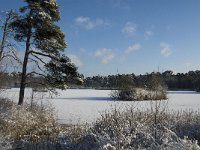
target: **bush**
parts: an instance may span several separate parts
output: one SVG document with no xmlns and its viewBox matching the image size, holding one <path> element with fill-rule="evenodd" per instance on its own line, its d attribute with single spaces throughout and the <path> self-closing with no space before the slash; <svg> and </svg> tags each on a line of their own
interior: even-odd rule
<svg viewBox="0 0 200 150">
<path fill-rule="evenodd" d="M 38 105 L 37 109 L 30 109 L 29 105 L 22 106 L 18 106 L 9 101 L 10 100 L 1 99 L 0 108 L 1 113 L 0 120 L 0 129 L 1 135 L 4 135 L 5 139 L 14 145 L 20 141 L 31 141 L 31 143 L 37 143 L 57 140 L 58 134 L 60 133 L 61 129 L 61 128 L 58 124 L 55 119 L 54 113 L 51 111 L 52 109 L 41 109 Z"/>
<path fill-rule="evenodd" d="M 72 149 L 77 142 L 85 133 L 87 128 L 86 126 L 66 125 L 62 125 L 57 122 L 54 110 L 48 105 L 47 107 L 43 106 L 40 106 L 36 104 L 32 105 L 26 104 L 23 106 L 19 106 L 13 103 L 7 99 L 0 99 L 0 149 L 15 149 L 20 148 L 26 150 L 33 149 Z"/>
<path fill-rule="evenodd" d="M 133 101 L 150 100 L 163 100 L 167 99 L 167 97 L 166 90 L 162 89 L 157 91 L 150 90 L 139 88 L 134 88 L 128 87 L 130 88 L 126 88 L 115 91 L 112 91 L 111 96 L 112 98 L 116 100 Z"/>
<path fill-rule="evenodd" d="M 160 73 L 159 72 L 155 72 L 147 76 L 147 78 L 139 85 L 134 84 L 132 80 L 128 76 L 123 78 L 119 80 L 117 80 L 117 84 L 116 86 L 117 90 L 112 92 L 111 95 L 112 98 L 116 100 L 132 101 L 149 100 L 162 100 L 167 99 L 166 90 L 167 89 L 165 84 Z"/>
<path fill-rule="evenodd" d="M 159 121 L 155 124 L 154 115 L 151 111 L 142 112 L 140 111 L 135 111 L 132 109 L 122 112 L 115 110 L 111 113 L 107 113 L 103 114 L 101 118 L 97 121 L 91 131 L 95 134 L 93 137 L 98 137 L 97 141 L 106 145 L 108 144 L 117 149 L 123 150 L 136 149 L 177 149 L 181 150 L 190 149 L 198 150 L 200 149 L 195 138 L 189 138 L 186 134 L 180 137 L 180 131 L 176 128 L 181 125 L 176 122 L 178 117 L 182 122 L 180 130 L 182 130 L 185 125 L 185 121 L 190 118 L 185 119 L 185 115 L 184 113 L 171 114 L 167 113 L 158 114 L 159 116 Z M 196 135 L 195 131 L 199 131 L 191 126 L 190 127 L 192 128 L 188 128 L 182 132 L 196 130 L 191 134 Z M 200 116 L 199 114 L 192 114 L 193 118 L 199 118 Z M 195 125 L 197 120 L 195 119 L 190 123 Z M 156 130 L 157 134 L 155 137 L 155 131 Z M 191 114 L 189 112 L 185 114 Z M 200 122 L 197 123 L 200 125 Z"/>
<path fill-rule="evenodd" d="M 161 111 L 156 108 L 156 111 L 152 110 L 142 111 L 136 111 L 132 108 L 126 110 L 122 112 L 116 108 L 109 112 L 102 115 L 94 124 L 89 126 L 87 125 L 61 125 L 57 122 L 54 114 L 51 108 L 46 108 L 35 105 L 31 109 L 29 105 L 21 106 L 17 106 L 8 100 L 0 101 L 0 108 L 2 112 L 0 118 L 1 119 L 0 126 L 0 149 L 11 149 L 20 148 L 24 150 L 33 149 L 50 149 L 54 150 L 58 149 L 62 150 L 66 149 L 75 150 L 85 150 L 89 149 L 100 150 L 114 150 L 121 149 L 119 150 L 139 149 L 176 149 L 183 150 L 187 149 L 200 150 L 196 140 L 200 141 L 200 134 L 199 130 L 200 124 L 200 112 L 184 112 L 172 113 Z"/>
</svg>

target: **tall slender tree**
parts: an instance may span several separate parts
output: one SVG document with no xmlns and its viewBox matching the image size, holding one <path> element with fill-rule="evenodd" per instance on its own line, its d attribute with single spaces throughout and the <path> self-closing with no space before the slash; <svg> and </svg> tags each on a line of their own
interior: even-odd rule
<svg viewBox="0 0 200 150">
<path fill-rule="evenodd" d="M 56 22 L 60 20 L 59 7 L 56 0 L 25 0 L 27 6 L 20 8 L 18 17 L 10 24 L 15 33 L 15 40 L 19 42 L 23 42 L 25 46 L 25 51 L 21 78 L 19 98 L 18 104 L 21 105 L 23 104 L 25 88 L 26 86 L 26 79 L 28 75 L 35 74 L 43 77 L 47 86 L 57 87 L 64 88 L 66 83 L 68 80 L 69 74 L 74 76 L 72 78 L 78 77 L 77 68 L 71 63 L 70 59 L 63 54 L 64 50 L 67 46 L 65 42 L 65 36 L 57 25 Z M 28 72 L 27 66 L 30 61 L 34 62 L 38 68 L 37 73 L 36 71 Z M 68 69 L 60 69 L 64 67 Z M 44 65 L 41 68 L 40 64 Z"/>
<path fill-rule="evenodd" d="M 12 30 L 9 25 L 10 25 L 10 24 L 13 20 L 15 18 L 16 14 L 13 10 L 9 10 L 11 11 L 5 12 L 2 13 L 2 17 L 0 19 L 0 30 L 1 28 L 0 32 L 1 34 L 0 41 L 0 60 L 1 62 L 4 58 L 9 57 L 11 57 L 17 60 L 17 55 L 16 57 L 15 49 L 13 45 L 15 45 L 10 41 L 11 33 L 12 35 Z"/>
</svg>

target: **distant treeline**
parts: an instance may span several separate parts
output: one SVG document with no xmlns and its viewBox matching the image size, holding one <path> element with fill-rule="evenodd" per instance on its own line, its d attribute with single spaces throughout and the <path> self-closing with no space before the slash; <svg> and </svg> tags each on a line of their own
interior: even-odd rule
<svg viewBox="0 0 200 150">
<path fill-rule="evenodd" d="M 173 71 L 166 71 L 162 73 L 158 72 L 147 73 L 143 75 L 127 74 L 122 74 L 103 76 L 98 75 L 98 76 L 89 77 L 83 78 L 84 82 L 83 85 L 79 86 L 78 87 L 73 84 L 75 83 L 68 83 L 68 86 L 72 88 L 86 88 L 107 89 L 115 89 L 119 87 L 123 84 L 130 85 L 136 87 L 147 88 L 152 89 L 153 85 L 157 84 L 158 80 L 163 85 L 169 90 L 194 90 L 199 91 L 200 89 L 200 70 L 195 70 L 197 71 L 190 71 L 186 73 L 178 73 L 174 74 Z M 0 81 L 0 86 L 7 87 L 19 87 L 19 82 L 21 77 L 21 73 L 17 72 L 13 72 L 11 73 L 0 73 L 0 76 L 3 76 L 4 81 Z M 42 78 L 41 77 L 33 76 L 29 76 L 27 82 L 27 86 L 30 87 L 34 86 L 35 81 L 36 82 L 42 82 Z"/>
<path fill-rule="evenodd" d="M 88 77 L 84 79 L 84 87 L 89 88 L 108 89 L 115 89 L 115 88 L 120 86 L 120 84 L 128 84 L 136 87 L 147 88 L 151 88 L 150 86 L 154 85 L 155 84 L 151 82 L 157 82 L 158 79 L 163 81 L 158 81 L 161 83 L 165 85 L 168 90 L 194 90 L 199 91 L 200 89 L 200 70 L 195 70 L 197 71 L 190 71 L 186 73 L 180 73 L 174 74 L 173 71 L 166 71 L 162 73 L 158 72 L 147 73 L 143 75 L 127 74 L 121 74 L 104 76 L 97 75 L 99 76 Z"/>
<path fill-rule="evenodd" d="M 14 72 L 10 73 L 0 72 L 0 80 L 1 78 L 0 84 L 0 88 L 18 88 L 20 87 L 21 73 L 19 72 Z M 37 83 L 41 83 L 43 82 L 43 78 L 41 77 L 36 76 L 32 75 L 30 75 L 27 77 L 26 86 L 29 87 L 35 87 L 36 82 Z"/>
<path fill-rule="evenodd" d="M 14 72 L 8 73 L 4 72 L 0 72 L 0 88 L 18 88 L 20 87 L 21 73 L 22 72 Z M 45 83 L 44 77 L 35 75 L 33 74 L 28 74 L 26 82 L 26 87 L 28 87 L 36 89 L 41 89 L 46 88 Z M 69 88 L 77 88 L 79 87 L 79 83 L 77 84 L 75 80 L 70 80 L 72 81 L 68 81 L 67 86 L 68 84 Z M 83 77 L 81 74 L 81 78 L 83 79 Z"/>
</svg>

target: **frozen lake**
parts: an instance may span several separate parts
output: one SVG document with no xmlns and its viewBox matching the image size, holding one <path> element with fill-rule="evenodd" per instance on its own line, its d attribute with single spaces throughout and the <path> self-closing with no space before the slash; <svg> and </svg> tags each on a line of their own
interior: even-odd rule
<svg viewBox="0 0 200 150">
<path fill-rule="evenodd" d="M 115 101 L 111 100 L 110 96 L 111 90 L 104 90 L 82 89 L 69 89 L 64 91 L 58 90 L 58 95 L 50 97 L 48 93 L 35 93 L 35 99 L 39 104 L 48 102 L 54 106 L 60 123 L 82 123 L 86 122 L 90 123 L 96 120 L 100 116 L 102 112 L 109 111 L 116 107 L 122 110 L 128 107 L 135 107 L 135 109 L 145 110 L 150 109 L 152 105 L 152 101 L 142 101 L 138 102 L 122 101 Z M 168 101 L 161 101 L 161 105 L 166 107 L 166 109 L 178 111 L 176 110 L 198 110 L 200 107 L 200 94 L 196 92 L 190 91 L 168 91 Z M 19 89 L 14 88 L 3 91 L 0 95 L 4 97 L 7 97 L 16 102 L 17 102 Z M 26 101 L 30 101 L 30 98 L 32 93 L 32 89 L 27 89 L 25 97 L 26 97 Z M 41 98 L 43 98 L 42 103 Z"/>
</svg>

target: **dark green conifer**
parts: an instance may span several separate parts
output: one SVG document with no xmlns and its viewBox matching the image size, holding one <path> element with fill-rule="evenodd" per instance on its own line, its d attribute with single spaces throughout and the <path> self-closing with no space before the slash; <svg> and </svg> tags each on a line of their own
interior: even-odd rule
<svg viewBox="0 0 200 150">
<path fill-rule="evenodd" d="M 60 18 L 59 8 L 56 0 L 24 0 L 28 5 L 21 8 L 18 16 L 11 24 L 12 29 L 14 30 L 15 36 L 16 41 L 25 43 L 25 53 L 23 62 L 23 66 L 21 79 L 19 99 L 18 105 L 23 104 L 24 94 L 25 89 L 26 85 L 26 79 L 28 75 L 32 74 L 41 75 L 44 79 L 46 85 L 56 87 L 61 87 L 63 88 L 66 83 L 67 79 L 65 78 L 69 77 L 69 74 L 75 78 L 80 75 L 77 72 L 77 68 L 72 64 L 68 57 L 64 56 L 63 53 L 67 45 L 65 41 L 65 36 L 57 25 L 56 23 Z M 27 67 L 29 60 L 36 63 L 38 67 L 39 72 L 35 71 L 28 73 Z M 45 70 L 38 66 L 42 63 L 44 66 Z M 48 58 L 49 62 L 46 62 L 44 58 Z M 52 80 L 56 78 L 58 80 Z M 49 84 L 48 81 L 52 81 Z"/>
</svg>

